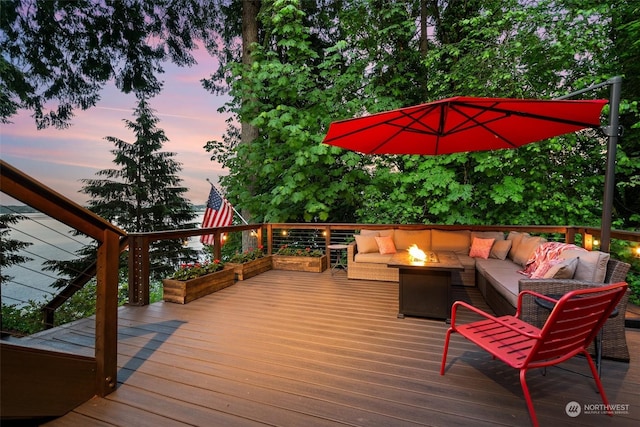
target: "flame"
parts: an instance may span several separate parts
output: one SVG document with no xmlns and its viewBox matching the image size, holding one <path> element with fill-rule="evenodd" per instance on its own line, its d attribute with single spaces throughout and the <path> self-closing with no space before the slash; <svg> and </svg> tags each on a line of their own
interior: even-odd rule
<svg viewBox="0 0 640 427">
<path fill-rule="evenodd" d="M 408 250 L 409 254 L 412 259 L 418 261 L 422 261 L 422 262 L 426 261 L 427 257 L 424 251 L 420 250 L 415 244 L 408 248 Z"/>
</svg>

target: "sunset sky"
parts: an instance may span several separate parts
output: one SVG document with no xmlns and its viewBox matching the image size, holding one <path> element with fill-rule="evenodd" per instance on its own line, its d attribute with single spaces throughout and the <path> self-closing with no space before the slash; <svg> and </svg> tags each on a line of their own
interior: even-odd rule
<svg viewBox="0 0 640 427">
<path fill-rule="evenodd" d="M 95 178 L 98 170 L 114 167 L 112 150 L 115 146 L 103 138 L 110 136 L 116 137 L 128 142 L 134 142 L 134 135 L 125 126 L 124 120 L 134 120 L 133 111 L 136 105 L 135 97 L 119 93 L 113 84 L 105 86 L 102 97 L 97 106 L 85 111 L 76 110 L 71 126 L 65 130 L 49 129 L 38 131 L 30 112 L 24 111 L 10 120 L 14 123 L 1 125 L 0 136 L 0 156 L 3 160 L 67 197 L 82 204 L 86 204 L 87 196 L 79 192 L 82 185 L 80 179 Z M 158 127 L 162 129 L 169 140 L 163 150 L 177 153 L 174 159 L 182 164 L 183 185 L 190 189 L 186 196 L 195 205 L 206 203 L 210 187 L 207 178 L 217 185 L 219 176 L 226 174 L 219 164 L 212 162 L 209 154 L 203 148 L 207 141 L 221 138 L 226 128 L 226 116 L 216 111 L 228 98 L 210 94 L 202 88 L 200 80 L 209 76 L 214 71 L 215 61 L 202 49 L 195 53 L 198 63 L 190 68 L 180 68 L 169 64 L 165 65 L 165 73 L 161 78 L 165 82 L 162 94 L 150 100 L 150 104 L 159 120 Z M 6 195 L 2 195 L 2 204 L 11 204 Z"/>
</svg>

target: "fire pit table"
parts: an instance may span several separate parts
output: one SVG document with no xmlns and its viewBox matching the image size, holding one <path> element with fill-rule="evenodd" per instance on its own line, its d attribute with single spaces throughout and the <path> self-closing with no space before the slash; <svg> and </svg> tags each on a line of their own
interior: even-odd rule
<svg viewBox="0 0 640 427">
<path fill-rule="evenodd" d="M 421 317 L 450 320 L 451 304 L 451 276 L 454 271 L 465 269 L 453 252 L 426 253 L 426 259 L 422 261 L 416 260 L 407 252 L 396 253 L 388 263 L 389 267 L 399 268 L 399 309 L 398 318 L 403 318 L 407 315 Z"/>
</svg>

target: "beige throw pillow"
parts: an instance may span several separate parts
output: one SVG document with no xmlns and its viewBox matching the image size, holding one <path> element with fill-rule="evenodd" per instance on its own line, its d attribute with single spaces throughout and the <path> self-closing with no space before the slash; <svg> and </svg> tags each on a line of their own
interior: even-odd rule
<svg viewBox="0 0 640 427">
<path fill-rule="evenodd" d="M 573 279 L 578 264 L 579 258 L 574 258 L 572 259 L 567 259 L 550 267 L 547 271 L 543 276 L 543 278 L 566 279 Z"/>
<path fill-rule="evenodd" d="M 358 253 L 378 253 L 379 249 L 375 238 L 378 236 L 372 234 L 370 235 L 353 235 L 356 241 L 357 249 Z"/>
<path fill-rule="evenodd" d="M 496 240 L 492 246 L 490 254 L 490 258 L 493 258 L 501 260 L 505 260 L 512 246 L 512 240 Z"/>
<path fill-rule="evenodd" d="M 507 235 L 507 240 L 511 241 L 512 242 L 511 247 L 508 254 L 508 257 L 513 260 L 518 247 L 524 236 L 529 236 L 529 234 L 527 233 L 518 232 L 514 231 L 512 231 Z"/>
<path fill-rule="evenodd" d="M 536 248 L 547 240 L 543 238 L 535 236 L 523 236 L 519 242 L 514 254 L 513 259 L 514 263 L 518 264 L 524 267 L 529 259 L 534 253 Z"/>
</svg>

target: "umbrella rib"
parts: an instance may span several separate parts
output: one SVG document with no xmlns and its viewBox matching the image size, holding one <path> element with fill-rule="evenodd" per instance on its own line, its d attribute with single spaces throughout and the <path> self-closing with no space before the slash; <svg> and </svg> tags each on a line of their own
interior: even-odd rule
<svg viewBox="0 0 640 427">
<path fill-rule="evenodd" d="M 394 126 L 399 129 L 392 135 L 368 151 L 370 153 L 374 153 L 379 149 L 395 138 L 398 135 L 403 132 L 413 132 L 423 134 L 437 134 L 437 131 L 428 126 L 420 120 L 428 114 L 434 109 L 439 107 L 434 106 L 430 106 L 421 111 L 422 114 L 419 117 L 415 117 L 403 111 L 398 111 L 402 116 L 410 119 L 410 123 L 406 125 L 401 125 L 394 123 L 399 118 L 394 118 L 383 123 L 390 126 Z M 411 127 L 409 126 L 418 124 L 429 131 L 425 132 Z"/>
<path fill-rule="evenodd" d="M 489 132 L 495 135 L 513 148 L 518 146 L 511 141 L 487 126 L 486 125 L 495 121 L 501 120 L 507 117 L 511 114 L 509 111 L 497 111 L 504 114 L 504 116 L 495 118 L 491 120 L 485 122 L 481 122 L 476 119 L 478 117 L 482 114 L 487 111 L 496 111 L 490 108 L 481 108 L 479 112 L 475 115 L 471 116 L 457 108 L 457 105 L 451 105 L 450 108 L 454 110 L 460 114 L 468 119 L 467 121 L 462 123 L 451 130 L 450 133 L 460 132 L 454 129 L 459 128 L 470 121 L 474 123 L 478 126 L 483 128 Z M 465 108 L 470 106 L 465 104 Z"/>
<path fill-rule="evenodd" d="M 546 121 L 551 121 L 559 123 L 583 127 L 593 128 L 599 126 L 593 124 L 569 119 L 561 118 L 539 114 L 529 113 L 520 111 L 510 110 L 502 108 L 496 108 L 495 106 L 499 104 L 498 102 L 494 103 L 492 106 L 486 107 L 461 102 L 460 105 L 469 108 L 485 111 L 492 111 L 509 115 L 509 114 Z"/>
</svg>

